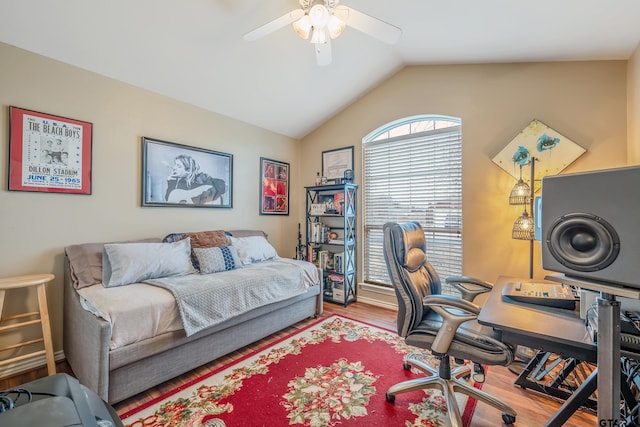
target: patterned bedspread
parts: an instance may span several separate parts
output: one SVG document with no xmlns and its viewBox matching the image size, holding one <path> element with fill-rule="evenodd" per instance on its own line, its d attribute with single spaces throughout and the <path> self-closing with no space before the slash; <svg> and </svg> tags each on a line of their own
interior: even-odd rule
<svg viewBox="0 0 640 427">
<path fill-rule="evenodd" d="M 172 293 L 178 306 L 186 335 L 190 336 L 206 328 L 217 324 L 258 307 L 290 298 L 305 292 L 307 288 L 305 277 L 308 273 L 296 263 L 281 261 L 267 261 L 230 271 L 204 275 L 197 274 L 175 277 L 147 280 L 144 283 L 160 287 Z"/>
</svg>

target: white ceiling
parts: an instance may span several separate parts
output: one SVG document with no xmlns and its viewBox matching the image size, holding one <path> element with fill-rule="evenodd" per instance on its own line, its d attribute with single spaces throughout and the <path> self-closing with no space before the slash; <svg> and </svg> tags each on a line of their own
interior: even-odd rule
<svg viewBox="0 0 640 427">
<path fill-rule="evenodd" d="M 341 0 L 343 4 L 400 27 L 404 32 L 398 44 L 390 46 L 350 28 L 332 43 L 333 63 L 326 67 L 317 67 L 311 43 L 301 39 L 287 26 L 255 42 L 243 41 L 244 34 L 298 7 L 296 0 L 0 0 L 0 41 L 294 138 L 303 137 L 382 81 L 406 65 L 437 64 L 628 59 L 640 41 L 640 0 L 542 0 L 525 2 L 517 0 Z"/>
</svg>

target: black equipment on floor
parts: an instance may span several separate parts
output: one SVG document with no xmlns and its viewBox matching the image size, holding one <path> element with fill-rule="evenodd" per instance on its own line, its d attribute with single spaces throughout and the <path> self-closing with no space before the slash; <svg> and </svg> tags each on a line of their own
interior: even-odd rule
<svg viewBox="0 0 640 427">
<path fill-rule="evenodd" d="M 81 426 L 86 427 L 124 427 L 122 422 L 113 408 L 101 399 L 93 392 L 81 384 L 74 378 L 66 374 L 57 374 L 29 382 L 9 390 L 0 391 L 0 426 L 7 427 L 38 426 L 43 427 Z"/>
</svg>

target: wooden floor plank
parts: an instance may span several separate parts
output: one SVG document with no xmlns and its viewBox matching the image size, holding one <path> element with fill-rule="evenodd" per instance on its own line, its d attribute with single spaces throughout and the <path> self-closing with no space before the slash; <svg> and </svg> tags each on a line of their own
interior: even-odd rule
<svg viewBox="0 0 640 427">
<path fill-rule="evenodd" d="M 514 385 L 515 375 L 505 367 L 491 366 L 487 370 L 486 381 L 483 385 L 483 390 L 505 401 L 518 412 L 516 426 L 543 426 L 546 422 L 560 406 L 563 402 Z M 148 399 L 159 396 L 206 373 L 273 342 L 312 323 L 315 319 L 308 319 L 231 354 L 198 368 L 167 382 L 114 405 L 117 411 L 121 413 L 134 408 Z M 397 311 L 378 307 L 360 302 L 356 302 L 346 307 L 329 303 L 325 304 L 325 310 L 321 317 L 327 317 L 333 314 L 338 314 L 395 331 Z M 480 402 L 476 407 L 472 427 L 493 427 L 502 425 L 501 414 L 496 410 Z M 46 366 L 41 368 L 0 380 L 0 390 L 5 390 L 47 375 Z M 581 410 L 574 414 L 567 424 L 573 427 L 589 427 L 597 425 L 596 416 L 593 411 Z M 58 372 L 63 372 L 73 375 L 69 367 L 65 362 L 57 363 Z"/>
</svg>

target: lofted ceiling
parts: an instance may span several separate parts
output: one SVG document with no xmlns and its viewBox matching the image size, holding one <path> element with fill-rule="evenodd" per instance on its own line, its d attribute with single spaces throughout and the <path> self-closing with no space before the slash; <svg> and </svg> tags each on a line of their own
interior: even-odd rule
<svg viewBox="0 0 640 427">
<path fill-rule="evenodd" d="M 289 25 L 257 41 L 246 42 L 242 35 L 300 6 L 297 0 L 0 0 L 0 41 L 39 54 L 294 138 L 302 138 L 385 79 L 406 65 L 548 61 L 627 60 L 640 42 L 640 0 L 541 0 L 534 2 L 507 0 L 341 0 L 342 4 L 400 27 L 403 31 L 399 42 L 391 46 L 349 27 L 332 44 L 333 62 L 327 67 L 317 67 L 312 45 L 295 34 Z"/>
</svg>

